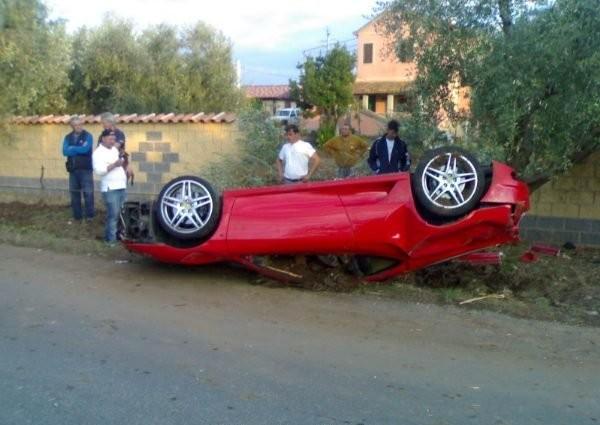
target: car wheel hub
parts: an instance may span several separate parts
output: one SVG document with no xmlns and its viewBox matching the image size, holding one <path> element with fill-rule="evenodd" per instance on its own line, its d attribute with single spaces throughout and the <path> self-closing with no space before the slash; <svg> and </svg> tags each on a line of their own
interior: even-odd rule
<svg viewBox="0 0 600 425">
<path fill-rule="evenodd" d="M 205 227 L 212 213 L 213 207 L 213 201 L 211 196 L 206 187 L 196 181 L 190 180 L 183 180 L 175 183 L 168 188 L 165 193 L 160 202 L 160 212 L 165 220 L 165 224 L 172 229 L 182 233 L 193 233 Z"/>
<path fill-rule="evenodd" d="M 430 202 L 439 207 L 446 209 L 453 209 L 461 207 L 468 203 L 475 194 L 478 183 L 476 168 L 470 160 L 461 154 L 446 153 L 438 156 L 429 161 L 422 176 L 421 183 L 424 192 Z"/>
</svg>

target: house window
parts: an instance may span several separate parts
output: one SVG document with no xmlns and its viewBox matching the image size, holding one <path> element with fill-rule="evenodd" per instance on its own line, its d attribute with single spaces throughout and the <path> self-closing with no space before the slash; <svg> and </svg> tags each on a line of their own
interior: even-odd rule
<svg viewBox="0 0 600 425">
<path fill-rule="evenodd" d="M 367 64 L 372 63 L 373 63 L 373 45 L 372 43 L 368 43 L 363 45 L 363 63 Z"/>
</svg>

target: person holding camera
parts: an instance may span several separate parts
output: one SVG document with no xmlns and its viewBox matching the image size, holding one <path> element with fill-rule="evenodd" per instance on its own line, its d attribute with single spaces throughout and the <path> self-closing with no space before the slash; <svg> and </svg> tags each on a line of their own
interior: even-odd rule
<svg viewBox="0 0 600 425">
<path fill-rule="evenodd" d="M 67 172 L 69 173 L 69 187 L 73 220 L 80 221 L 85 217 L 86 220 L 90 220 L 95 216 L 94 201 L 94 191 L 92 158 L 93 136 L 83 128 L 83 122 L 79 117 L 75 116 L 68 121 L 72 131 L 64 137 L 62 150 L 64 156 L 67 158 L 66 165 Z M 82 195 L 85 206 L 85 211 L 82 210 Z"/>
<path fill-rule="evenodd" d="M 101 190 L 107 211 L 105 233 L 105 242 L 111 246 L 113 246 L 117 240 L 117 223 L 121 209 L 126 199 L 127 176 L 124 167 L 124 160 L 120 155 L 119 149 L 115 146 L 117 142 L 115 132 L 110 130 L 106 130 L 102 132 L 100 145 L 94 151 L 92 155 L 94 172 L 101 177 Z"/>
</svg>

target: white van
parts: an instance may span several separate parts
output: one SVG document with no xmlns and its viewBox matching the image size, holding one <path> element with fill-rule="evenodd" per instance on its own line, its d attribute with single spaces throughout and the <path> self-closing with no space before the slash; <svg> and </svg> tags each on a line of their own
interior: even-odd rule
<svg viewBox="0 0 600 425">
<path fill-rule="evenodd" d="M 284 125 L 290 124 L 294 124 L 298 125 L 300 123 L 301 111 L 299 108 L 283 108 L 277 110 L 275 115 L 271 118 L 274 120 Z"/>
</svg>

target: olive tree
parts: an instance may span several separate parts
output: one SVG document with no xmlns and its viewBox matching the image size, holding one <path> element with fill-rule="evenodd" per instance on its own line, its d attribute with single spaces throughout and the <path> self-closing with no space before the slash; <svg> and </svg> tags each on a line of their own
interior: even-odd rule
<svg viewBox="0 0 600 425">
<path fill-rule="evenodd" d="M 70 46 L 62 23 L 49 21 L 47 15 L 47 11 L 43 3 L 37 0 L 0 0 L 0 115 L 54 113 L 63 111 L 66 106 L 65 94 L 69 84 L 68 72 L 70 65 Z"/>
<path fill-rule="evenodd" d="M 298 65 L 300 76 L 298 81 L 290 81 L 292 97 L 304 106 L 316 106 L 318 110 L 323 116 L 325 123 L 335 125 L 340 116 L 344 114 L 353 102 L 352 86 L 354 79 L 353 71 L 355 58 L 344 46 L 335 45 L 331 50 L 314 58 L 310 56 L 306 58 L 303 64 Z"/>
<path fill-rule="evenodd" d="M 524 178 L 537 185 L 600 147 L 600 11 L 597 0 L 563 0 L 549 1 L 517 0 L 398 0 L 379 4 L 383 30 L 394 37 L 396 54 L 403 60 L 414 60 L 418 68 L 416 90 L 421 101 L 418 112 L 431 121 L 438 121 L 440 109 L 446 110 L 449 119 L 463 124 L 467 130 L 460 142 L 475 143 L 482 150 L 513 165 Z M 451 87 L 458 83 L 470 89 L 470 111 L 466 116 L 455 109 Z"/>
</svg>

